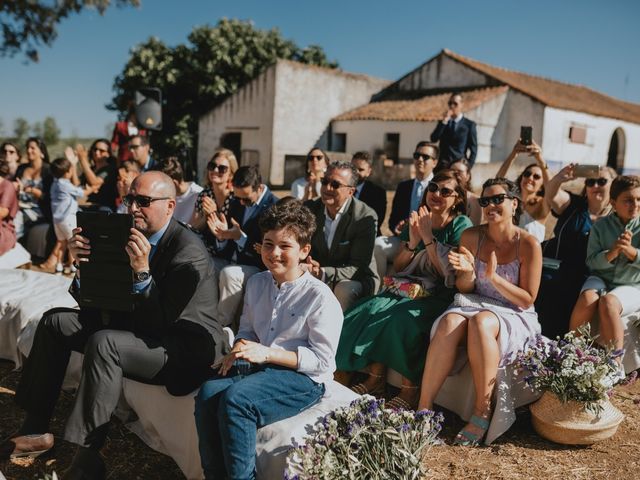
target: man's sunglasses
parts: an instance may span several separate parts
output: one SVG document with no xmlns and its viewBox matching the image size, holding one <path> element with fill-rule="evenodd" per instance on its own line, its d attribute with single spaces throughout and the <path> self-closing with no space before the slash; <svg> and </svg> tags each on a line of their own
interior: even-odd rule
<svg viewBox="0 0 640 480">
<path fill-rule="evenodd" d="M 212 171 L 212 172 L 216 171 L 220 174 L 224 174 L 229 170 L 229 166 L 225 165 L 215 164 L 209 164 L 207 168 L 208 171 Z"/>
<path fill-rule="evenodd" d="M 135 202 L 139 207 L 144 208 L 149 207 L 152 202 L 160 200 L 166 200 L 172 197 L 152 197 L 141 195 L 126 194 L 123 198 L 123 202 L 125 206 L 130 207 Z"/>
<path fill-rule="evenodd" d="M 254 203 L 250 198 L 246 197 L 236 197 L 238 196 L 234 197 L 244 206 L 250 206 L 254 204 Z"/>
<path fill-rule="evenodd" d="M 448 104 L 448 106 L 455 106 L 459 105 L 459 103 L 454 101 L 449 101 Z"/>
<path fill-rule="evenodd" d="M 597 184 L 598 186 L 603 187 L 608 183 L 608 179 L 604 177 L 599 177 L 601 178 L 591 178 L 585 179 L 585 186 L 589 187 L 593 187 Z"/>
<path fill-rule="evenodd" d="M 335 190 L 335 189 L 344 188 L 342 187 L 353 188 L 349 185 L 346 185 L 339 182 L 335 180 L 330 180 L 322 177 L 321 181 L 321 185 L 326 187 L 327 186 L 331 186 L 331 188 Z"/>
<path fill-rule="evenodd" d="M 435 193 L 439 191 L 441 197 L 446 198 L 453 196 L 456 196 L 456 192 L 453 190 L 449 188 L 445 187 L 440 187 L 437 183 L 433 182 L 429 182 L 427 186 L 427 188 L 428 192 Z"/>
<path fill-rule="evenodd" d="M 434 159 L 435 158 L 427 154 L 423 154 L 418 152 L 415 152 L 413 155 L 413 159 L 416 161 L 423 161 L 425 162 L 429 160 Z"/>
<path fill-rule="evenodd" d="M 537 173 L 533 173 L 531 170 L 526 170 L 528 171 L 523 172 L 523 177 L 526 178 L 533 177 L 534 180 L 539 180 L 542 178 L 541 174 Z"/>
<path fill-rule="evenodd" d="M 491 196 L 478 198 L 479 205 L 484 208 L 490 205 L 488 204 L 498 205 L 502 204 L 506 198 L 512 199 L 516 197 L 510 195 L 502 193 L 504 194 L 499 194 Z"/>
<path fill-rule="evenodd" d="M 132 151 L 137 149 L 143 146 L 141 145 L 129 145 L 128 148 L 131 152 Z"/>
</svg>

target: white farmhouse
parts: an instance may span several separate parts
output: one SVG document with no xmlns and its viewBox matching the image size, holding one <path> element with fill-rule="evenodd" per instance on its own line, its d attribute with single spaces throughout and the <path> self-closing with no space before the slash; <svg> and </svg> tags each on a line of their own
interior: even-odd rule
<svg viewBox="0 0 640 480">
<path fill-rule="evenodd" d="M 333 135 L 338 136 L 347 151 L 367 150 L 371 152 L 382 152 L 396 161 L 409 160 L 416 142 L 427 139 L 446 111 L 448 97 L 454 92 L 463 94 L 465 115 L 476 122 L 478 127 L 478 151 L 476 163 L 481 171 L 483 163 L 493 163 L 491 170 L 508 155 L 518 138 L 521 125 L 533 126 L 533 139 L 541 146 L 548 163 L 555 167 L 571 162 L 605 164 L 629 173 L 640 173 L 640 105 L 622 101 L 584 87 L 499 68 L 470 59 L 445 49 L 436 56 L 379 92 L 370 103 L 339 115 L 332 122 Z"/>
<path fill-rule="evenodd" d="M 389 81 L 334 69 L 324 68 L 284 60 L 280 60 L 251 82 L 202 117 L 199 122 L 198 171 L 202 172 L 215 149 L 222 146 L 234 150 L 241 165 L 259 165 L 263 180 L 274 185 L 289 183 L 304 172 L 306 154 L 314 146 L 327 150 L 331 149 L 331 136 L 329 130 L 332 118 L 344 112 L 369 102 L 372 96 L 388 85 Z"/>
</svg>

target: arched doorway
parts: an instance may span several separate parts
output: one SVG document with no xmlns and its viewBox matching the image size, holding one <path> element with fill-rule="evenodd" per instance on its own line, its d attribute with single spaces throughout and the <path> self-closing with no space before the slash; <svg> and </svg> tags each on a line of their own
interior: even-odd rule
<svg viewBox="0 0 640 480">
<path fill-rule="evenodd" d="M 621 127 L 614 129 L 611 139 L 608 153 L 607 166 L 611 167 L 620 173 L 622 173 L 624 169 L 624 162 L 626 141 L 624 132 Z"/>
</svg>

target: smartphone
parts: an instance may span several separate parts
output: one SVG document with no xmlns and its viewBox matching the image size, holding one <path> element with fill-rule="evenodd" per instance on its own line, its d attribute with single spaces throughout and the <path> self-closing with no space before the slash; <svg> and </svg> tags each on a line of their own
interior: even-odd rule
<svg viewBox="0 0 640 480">
<path fill-rule="evenodd" d="M 599 176 L 600 169 L 600 165 L 586 164 L 579 164 L 574 167 L 574 176 L 577 177 L 593 178 Z"/>
<path fill-rule="evenodd" d="M 530 126 L 521 126 L 520 139 L 520 143 L 523 145 L 528 146 L 532 144 L 532 127 Z"/>
</svg>

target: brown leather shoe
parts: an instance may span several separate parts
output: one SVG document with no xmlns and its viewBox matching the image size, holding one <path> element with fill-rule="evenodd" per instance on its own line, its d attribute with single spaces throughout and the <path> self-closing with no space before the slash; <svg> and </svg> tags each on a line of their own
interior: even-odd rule
<svg viewBox="0 0 640 480">
<path fill-rule="evenodd" d="M 13 443 L 15 446 L 10 456 L 11 459 L 29 457 L 34 458 L 50 450 L 54 445 L 54 436 L 50 433 L 46 433 L 44 434 L 35 434 L 18 436 L 10 439 L 9 442 Z"/>
</svg>

